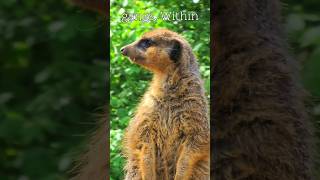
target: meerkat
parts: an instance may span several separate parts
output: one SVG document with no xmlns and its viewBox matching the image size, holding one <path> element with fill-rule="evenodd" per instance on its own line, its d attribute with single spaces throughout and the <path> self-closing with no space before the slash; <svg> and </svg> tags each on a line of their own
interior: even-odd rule
<svg viewBox="0 0 320 180">
<path fill-rule="evenodd" d="M 125 175 L 126 180 L 207 180 L 209 179 L 210 169 L 209 165 L 210 151 L 210 133 L 207 102 L 196 59 L 189 44 L 183 37 L 176 33 L 165 29 L 158 29 L 145 33 L 140 39 L 122 48 L 120 52 L 134 63 L 139 65 L 153 73 L 153 78 L 149 87 L 138 106 L 135 114 L 126 130 L 123 143 L 124 153 L 126 158 Z"/>
<path fill-rule="evenodd" d="M 212 159 L 211 172 L 212 179 L 217 180 L 313 180 L 311 173 L 312 157 L 312 142 L 309 121 L 304 103 L 305 93 L 298 81 L 297 74 L 297 63 L 290 55 L 281 23 L 281 2 L 277 0 L 246 0 L 242 1 L 236 0 L 221 0 L 216 3 L 213 41 L 217 46 L 213 49 L 214 53 L 212 77 L 214 95 L 212 101 L 211 123 L 215 133 L 211 134 L 212 151 L 211 155 Z"/>
</svg>

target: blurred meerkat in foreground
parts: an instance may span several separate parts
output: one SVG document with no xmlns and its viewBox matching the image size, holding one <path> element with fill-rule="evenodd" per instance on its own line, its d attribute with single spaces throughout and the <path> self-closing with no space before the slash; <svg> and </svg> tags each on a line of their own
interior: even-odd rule
<svg viewBox="0 0 320 180">
<path fill-rule="evenodd" d="M 305 93 L 299 82 L 297 62 L 291 57 L 281 23 L 281 0 L 220 0 L 215 3 L 213 33 L 214 53 L 212 79 L 214 96 L 212 98 L 212 116 L 211 123 L 214 128 L 211 141 L 212 147 L 211 155 L 212 159 L 211 174 L 213 180 L 313 180 L 311 173 L 312 163 L 312 137 L 310 131 L 310 124 L 304 102 L 306 98 Z"/>
<path fill-rule="evenodd" d="M 132 62 L 139 65 L 153 73 L 153 79 L 148 89 L 137 108 L 137 110 L 126 131 L 124 139 L 124 154 L 127 160 L 125 168 L 126 173 L 125 180 L 209 180 L 209 175 L 210 133 L 207 101 L 205 95 L 203 85 L 198 68 L 198 64 L 196 59 L 189 44 L 183 37 L 176 33 L 165 29 L 156 29 L 143 35 L 140 39 L 126 46 L 121 49 L 122 54 L 129 57 Z"/>
<path fill-rule="evenodd" d="M 109 127 L 108 104 L 104 109 L 105 113 L 102 116 L 98 126 L 99 127 L 94 133 L 90 139 L 86 152 L 82 154 L 78 161 L 76 166 L 73 169 L 73 173 L 76 175 L 70 179 L 75 180 L 105 180 L 109 178 L 109 142 L 108 144 L 109 138 Z M 87 9 L 99 12 L 100 13 L 106 15 L 108 3 L 104 0 L 70 0 L 75 4 Z M 110 83 L 106 82 L 107 86 Z"/>
</svg>

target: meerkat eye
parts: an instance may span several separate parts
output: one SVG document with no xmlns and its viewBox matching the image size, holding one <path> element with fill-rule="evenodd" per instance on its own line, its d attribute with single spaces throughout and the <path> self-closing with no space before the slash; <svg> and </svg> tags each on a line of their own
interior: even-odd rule
<svg viewBox="0 0 320 180">
<path fill-rule="evenodd" d="M 143 49 L 147 49 L 149 47 L 153 44 L 153 41 L 150 39 L 143 39 L 138 43 L 138 47 L 142 48 Z"/>
</svg>

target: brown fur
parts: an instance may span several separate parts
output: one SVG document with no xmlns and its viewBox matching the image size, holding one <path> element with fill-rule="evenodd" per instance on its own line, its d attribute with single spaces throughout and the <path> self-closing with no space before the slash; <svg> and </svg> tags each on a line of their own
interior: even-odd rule
<svg viewBox="0 0 320 180">
<path fill-rule="evenodd" d="M 310 171 L 311 158 L 310 151 L 310 144 L 311 136 L 309 131 L 308 119 L 304 105 L 304 92 L 298 82 L 296 63 L 289 55 L 286 42 L 282 31 L 280 15 L 280 2 L 276 0 L 220 0 L 215 3 L 217 14 L 214 18 L 214 25 L 218 24 L 213 41 L 219 45 L 215 49 L 213 63 L 213 108 L 212 113 L 213 117 L 211 122 L 215 132 L 211 135 L 212 159 L 211 178 L 217 180 L 308 180 L 312 179 Z"/>
<path fill-rule="evenodd" d="M 105 113 L 102 118 L 99 128 L 93 135 L 90 140 L 87 150 L 87 152 L 82 155 L 78 162 L 77 166 L 73 170 L 77 175 L 70 179 L 74 180 L 88 180 L 92 179 L 97 180 L 106 180 L 109 176 L 109 149 L 107 144 L 109 144 L 108 125 L 108 115 L 109 114 Z"/>
<path fill-rule="evenodd" d="M 157 44 L 149 47 L 144 51 L 137 47 L 140 41 L 135 42 L 127 46 L 123 49 L 124 53 L 135 63 L 153 72 L 154 76 L 149 88 L 143 97 L 138 107 L 134 117 L 126 130 L 124 141 L 124 152 L 127 162 L 125 169 L 126 173 L 125 180 L 167 180 L 171 179 L 180 180 L 209 180 L 209 124 L 206 99 L 196 60 L 192 52 L 190 45 L 178 34 L 167 30 L 159 29 L 145 34 L 141 39 L 151 39 Z M 175 49 L 174 43 L 179 43 L 181 50 L 178 62 L 174 62 L 170 57 L 170 52 Z"/>
</svg>

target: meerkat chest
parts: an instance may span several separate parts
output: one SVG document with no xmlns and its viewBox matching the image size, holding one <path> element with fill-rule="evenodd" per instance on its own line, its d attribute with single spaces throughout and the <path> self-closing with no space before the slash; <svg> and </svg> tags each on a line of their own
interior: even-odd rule
<svg viewBox="0 0 320 180">
<path fill-rule="evenodd" d="M 172 131 L 176 131 L 179 130 L 180 124 L 179 126 L 180 121 L 179 120 L 180 104 L 178 103 L 179 99 L 165 98 L 158 98 L 150 94 L 146 94 L 143 98 L 141 103 L 138 109 L 137 110 L 139 114 L 143 116 L 146 122 L 145 123 L 149 124 L 150 127 L 154 127 L 156 130 L 158 135 L 159 134 L 164 135 L 168 135 L 172 134 Z"/>
<path fill-rule="evenodd" d="M 139 114 L 136 118 L 139 122 L 136 127 L 139 133 L 139 137 L 143 137 L 143 140 L 150 143 L 154 145 L 154 151 L 157 161 L 157 167 L 166 167 L 168 170 L 159 168 L 158 174 L 165 174 L 164 170 L 165 171 L 169 171 L 167 170 L 173 171 L 178 157 L 176 152 L 179 152 L 179 148 L 181 148 L 181 144 L 184 142 L 186 137 L 182 128 L 181 111 L 183 111 L 180 106 L 177 99 L 173 99 L 167 98 L 157 99 L 150 95 L 145 95 L 140 105 L 138 110 Z"/>
</svg>

